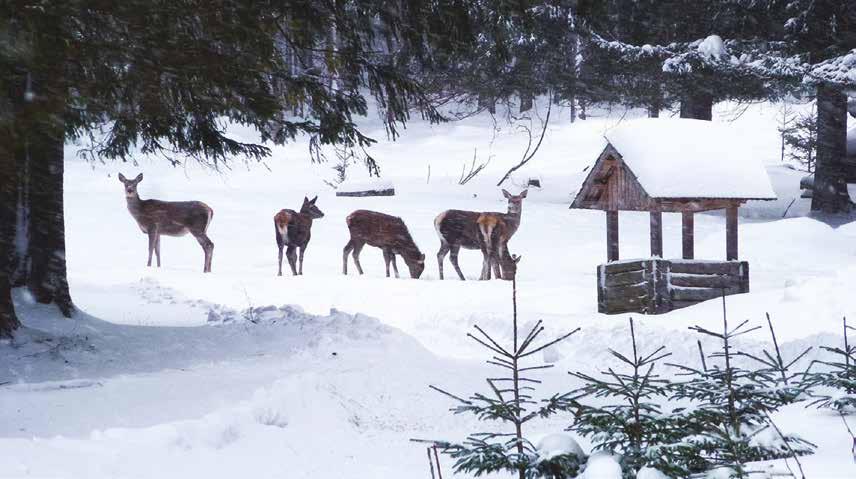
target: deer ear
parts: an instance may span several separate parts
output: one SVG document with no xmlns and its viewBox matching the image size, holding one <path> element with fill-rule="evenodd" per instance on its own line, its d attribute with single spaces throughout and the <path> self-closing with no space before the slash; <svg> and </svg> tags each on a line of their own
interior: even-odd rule
<svg viewBox="0 0 856 479">
<path fill-rule="evenodd" d="M 522 198 L 526 198 L 528 193 L 528 190 L 523 190 L 520 194 L 519 196 Z"/>
<path fill-rule="evenodd" d="M 306 204 L 310 203 L 309 199 L 305 195 L 303 202 L 305 204 Z"/>
<path fill-rule="evenodd" d="M 318 198 L 317 194 L 311 201 L 310 199 L 310 203 L 314 205 L 316 202 Z"/>
<path fill-rule="evenodd" d="M 507 199 L 510 199 L 512 195 L 507 191 L 504 189 L 502 189 L 503 196 Z"/>
<path fill-rule="evenodd" d="M 134 181 L 137 182 L 139 182 L 143 180 L 143 173 L 139 173 L 141 174 L 138 174 Z"/>
<path fill-rule="evenodd" d="M 118 176 L 119 181 L 124 183 L 125 182 L 127 181 L 126 177 L 121 173 L 119 173 Z"/>
</svg>

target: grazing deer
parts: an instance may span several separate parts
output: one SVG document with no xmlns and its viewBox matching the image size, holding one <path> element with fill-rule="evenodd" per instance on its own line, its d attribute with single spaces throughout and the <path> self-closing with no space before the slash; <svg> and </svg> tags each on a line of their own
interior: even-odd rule
<svg viewBox="0 0 856 479">
<path fill-rule="evenodd" d="M 312 220 L 324 217 L 323 212 L 316 206 L 317 196 L 310 200 L 305 196 L 299 213 L 289 209 L 283 209 L 274 216 L 275 234 L 278 250 L 278 276 L 282 276 L 283 247 L 287 246 L 286 255 L 293 275 L 302 275 L 304 254 L 311 237 Z M 295 251 L 299 247 L 299 270 L 295 266 Z"/>
<path fill-rule="evenodd" d="M 437 255 L 440 279 L 444 279 L 443 266 L 445 256 L 451 251 L 451 262 L 460 279 L 465 280 L 458 263 L 458 254 L 461 248 L 474 250 L 483 248 L 479 236 L 478 220 L 481 216 L 492 215 L 502 219 L 506 226 L 506 242 L 513 236 L 520 224 L 522 209 L 522 201 L 527 195 L 527 189 L 516 196 L 503 189 L 502 193 L 508 201 L 508 213 L 490 212 L 485 213 L 459 210 L 448 210 L 443 212 L 436 217 L 434 222 L 436 230 L 441 242 L 440 249 Z"/>
<path fill-rule="evenodd" d="M 390 276 L 390 262 L 393 266 L 395 277 L 399 277 L 395 258 L 396 254 L 401 255 L 408 267 L 412 278 L 419 278 L 425 268 L 425 256 L 419 249 L 412 238 L 405 224 L 401 218 L 377 212 L 365 210 L 358 210 L 351 213 L 346 220 L 350 234 L 350 239 L 343 250 L 343 273 L 347 275 L 348 254 L 353 251 L 353 259 L 359 274 L 363 274 L 363 270 L 359 261 L 359 255 L 365 243 L 382 249 L 386 268 L 386 277 Z"/>
<path fill-rule="evenodd" d="M 147 200 L 140 199 L 136 186 L 142 181 L 143 177 L 142 173 L 132 180 L 128 180 L 120 173 L 117 178 L 124 184 L 128 210 L 136 221 L 143 233 L 148 234 L 148 261 L 147 266 L 151 267 L 153 251 L 157 258 L 157 266 L 161 267 L 160 246 L 160 235 L 183 236 L 189 233 L 194 236 L 202 247 L 205 256 L 203 272 L 210 272 L 214 245 L 206 233 L 213 216 L 213 210 L 203 202 L 196 201 L 170 202 L 151 199 Z"/>
<path fill-rule="evenodd" d="M 480 214 L 476 221 L 477 225 L 480 246 L 483 254 L 483 265 L 480 280 L 491 280 L 491 267 L 497 279 L 512 280 L 516 277 L 516 264 L 520 257 L 514 257 L 509 253 L 507 245 L 511 232 L 510 225 L 502 216 L 491 213 Z"/>
</svg>

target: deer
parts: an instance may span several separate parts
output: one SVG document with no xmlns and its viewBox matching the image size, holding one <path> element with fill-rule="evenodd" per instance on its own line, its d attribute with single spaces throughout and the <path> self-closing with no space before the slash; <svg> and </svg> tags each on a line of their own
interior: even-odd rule
<svg viewBox="0 0 856 479">
<path fill-rule="evenodd" d="M 483 265 L 480 280 L 490 280 L 492 268 L 497 279 L 512 280 L 516 278 L 516 265 L 520 257 L 511 255 L 508 250 L 507 245 L 511 233 L 511 225 L 501 216 L 491 213 L 482 213 L 477 219 L 478 238 L 483 255 Z"/>
<path fill-rule="evenodd" d="M 305 196 L 299 212 L 289 209 L 282 209 L 274 216 L 275 236 L 278 249 L 278 276 L 282 276 L 283 249 L 287 246 L 286 253 L 288 262 L 294 276 L 303 275 L 303 263 L 305 251 L 311 238 L 311 228 L 314 219 L 324 218 L 324 214 L 316 205 L 317 195 L 311 201 Z M 299 247 L 299 268 L 296 268 L 296 258 L 295 252 Z"/>
<path fill-rule="evenodd" d="M 204 252 L 204 262 L 203 273 L 211 272 L 211 266 L 214 244 L 206 234 L 213 216 L 213 209 L 201 201 L 189 201 L 175 202 L 152 199 L 144 200 L 139 197 L 138 185 L 143 179 L 142 173 L 132 180 L 128 180 L 121 172 L 117 178 L 123 183 L 127 202 L 127 208 L 143 233 L 148 236 L 148 261 L 147 266 L 151 268 L 153 251 L 157 260 L 157 267 L 161 267 L 160 240 L 161 235 L 174 236 L 183 236 L 189 233 L 198 241 Z"/>
<path fill-rule="evenodd" d="M 444 279 L 444 261 L 447 254 L 451 253 L 450 259 L 455 270 L 461 280 L 466 280 L 458 264 L 458 255 L 461 248 L 475 250 L 483 250 L 478 224 L 479 218 L 486 215 L 501 218 L 505 225 L 506 244 L 514 234 L 520 225 L 523 199 L 527 197 L 528 190 L 523 190 L 519 195 L 513 195 L 503 188 L 502 193 L 508 204 L 508 209 L 506 213 L 494 212 L 479 212 L 459 210 L 447 210 L 439 214 L 434 221 L 435 229 L 440 239 L 440 248 L 437 254 L 440 280 Z M 485 279 L 486 274 L 482 274 L 481 279 Z M 483 260 L 489 261 L 490 257 Z"/>
<path fill-rule="evenodd" d="M 399 278 L 395 255 L 400 255 L 408 266 L 411 278 L 418 279 L 424 270 L 425 264 L 425 256 L 419 249 L 412 238 L 407 227 L 401 218 L 369 210 L 356 210 L 347 217 L 346 221 L 350 234 L 350 239 L 343 250 L 343 274 L 348 275 L 348 255 L 352 252 L 357 270 L 361 276 L 363 272 L 359 259 L 360 252 L 366 244 L 379 248 L 383 251 L 383 255 L 386 266 L 386 276 L 390 278 L 390 263 L 393 268 L 395 277 Z"/>
</svg>

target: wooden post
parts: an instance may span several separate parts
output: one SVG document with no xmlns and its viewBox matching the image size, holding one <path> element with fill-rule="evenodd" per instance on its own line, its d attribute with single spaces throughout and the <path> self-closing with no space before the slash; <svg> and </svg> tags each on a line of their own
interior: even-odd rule
<svg viewBox="0 0 856 479">
<path fill-rule="evenodd" d="M 731 206 L 726 209 L 726 258 L 728 261 L 737 260 L 738 256 L 738 206 Z"/>
<path fill-rule="evenodd" d="M 614 210 L 610 210 L 606 212 L 607 226 L 607 258 L 608 262 L 617 261 L 619 258 L 619 234 L 618 211 Z"/>
<path fill-rule="evenodd" d="M 694 219 L 693 212 L 684 211 L 682 214 L 682 255 L 683 259 L 694 259 Z"/>
<path fill-rule="evenodd" d="M 663 257 L 663 245 L 662 222 L 662 213 L 658 211 L 650 211 L 650 233 L 651 255 L 653 257 Z"/>
</svg>

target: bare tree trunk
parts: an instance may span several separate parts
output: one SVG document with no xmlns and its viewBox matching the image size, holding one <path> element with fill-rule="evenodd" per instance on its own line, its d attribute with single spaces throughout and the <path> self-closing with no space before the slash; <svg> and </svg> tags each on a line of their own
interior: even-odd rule
<svg viewBox="0 0 856 479">
<path fill-rule="evenodd" d="M 681 101 L 680 112 L 680 118 L 686 118 L 703 120 L 712 121 L 712 115 L 713 99 L 709 94 L 702 92 L 695 92 L 684 96 Z"/>
<path fill-rule="evenodd" d="M 815 172 L 814 185 L 812 193 L 812 211 L 821 211 L 827 213 L 842 213 L 849 212 L 851 208 L 851 202 L 848 194 L 843 161 L 846 155 L 847 113 L 847 97 L 840 91 L 828 85 L 820 84 L 817 88 L 817 153 L 815 161 Z"/>
</svg>

